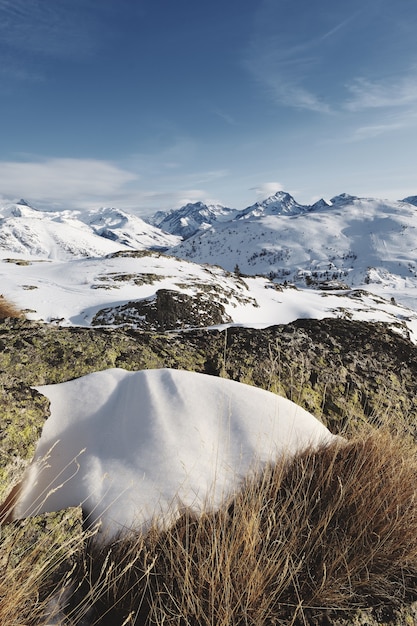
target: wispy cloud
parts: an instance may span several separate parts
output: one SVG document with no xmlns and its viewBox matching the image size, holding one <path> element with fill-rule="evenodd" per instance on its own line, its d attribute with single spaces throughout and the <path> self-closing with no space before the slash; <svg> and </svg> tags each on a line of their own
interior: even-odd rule
<svg viewBox="0 0 417 626">
<path fill-rule="evenodd" d="M 404 125 L 400 122 L 389 123 L 373 124 L 361 126 L 354 130 L 351 134 L 347 139 L 348 143 L 354 142 L 361 141 L 374 138 L 384 134 L 400 130 Z"/>
<path fill-rule="evenodd" d="M 346 109 L 353 112 L 369 109 L 403 107 L 417 104 L 417 71 L 413 70 L 410 74 L 399 79 L 398 78 L 375 81 L 363 77 L 358 78 L 347 86 L 350 97 L 345 104 Z"/>
<path fill-rule="evenodd" d="M 215 108 L 213 109 L 212 110 L 213 114 L 215 115 L 231 126 L 236 126 L 237 122 L 235 118 L 230 114 L 223 110 L 219 108 Z"/>
<path fill-rule="evenodd" d="M 360 9 L 362 10 L 357 11 L 351 15 L 337 23 L 330 29 L 318 37 L 318 41 L 324 41 L 332 37 L 340 31 L 347 27 L 350 23 L 356 19 L 363 13 L 364 9 Z"/>
<path fill-rule="evenodd" d="M 375 138 L 386 134 L 415 129 L 417 126 L 417 111 L 414 109 L 403 109 L 388 115 L 385 109 L 373 112 L 373 119 L 372 123 L 360 123 L 346 138 L 347 143 L 362 141 Z"/>
<path fill-rule="evenodd" d="M 320 74 L 324 66 L 328 64 L 329 46 L 333 40 L 337 43 L 337 36 L 353 22 L 361 14 L 362 10 L 353 11 L 342 19 L 336 20 L 331 27 L 324 28 L 324 20 L 320 20 L 315 8 L 303 7 L 307 11 L 312 10 L 311 19 L 317 28 L 314 35 L 309 31 L 297 29 L 297 23 L 282 22 L 282 18 L 287 19 L 286 14 L 290 11 L 284 12 L 279 4 L 264 0 L 261 10 L 264 14 L 254 33 L 243 62 L 245 67 L 260 84 L 264 86 L 276 103 L 288 107 L 328 114 L 334 112 L 330 102 L 320 95 L 320 87 L 314 87 L 313 77 Z M 299 24 L 308 24 L 308 16 L 304 15 Z M 269 24 L 276 24 L 276 28 L 271 29 Z M 321 23 L 323 27 L 320 32 Z"/>
<path fill-rule="evenodd" d="M 406 129 L 415 129 L 417 124 L 417 68 L 412 68 L 402 76 L 389 76 L 384 79 L 377 80 L 361 77 L 347 85 L 348 97 L 340 106 L 343 111 L 353 115 L 353 119 L 357 121 L 357 127 L 349 135 L 346 140 L 349 143 L 363 141 Z M 372 114 L 372 120 L 368 120 Z"/>
<path fill-rule="evenodd" d="M 90 0 L 83 3 L 78 0 L 63 0 L 59 2 L 46 2 L 42 0 L 0 0 L 0 35 L 3 46 L 11 48 L 20 53 L 27 52 L 52 57 L 64 57 L 68 56 L 82 58 L 91 53 L 95 46 L 96 38 L 92 35 L 95 27 L 88 15 Z M 96 13 L 99 18 L 100 12 Z"/>
<path fill-rule="evenodd" d="M 203 201 L 210 203 L 220 202 L 203 188 L 191 186 L 198 180 L 204 182 L 221 176 L 221 172 L 210 172 L 195 174 L 193 182 L 182 176 L 181 180 L 159 179 L 158 183 L 147 180 L 131 170 L 123 168 L 112 162 L 90 159 L 51 158 L 42 160 L 10 161 L 0 162 L 0 189 L 4 198 L 15 199 L 23 198 L 39 208 L 54 209 L 85 209 L 103 206 L 113 206 L 145 214 L 160 209 L 169 209 L 179 207 L 190 202 Z"/>
<path fill-rule="evenodd" d="M 0 162 L 0 188 L 5 195 L 11 197 L 23 197 L 35 202 L 40 202 L 44 205 L 55 205 L 58 209 L 66 206 L 77 207 L 93 202 L 106 204 L 108 200 L 124 196 L 129 192 L 128 185 L 138 179 L 136 175 L 109 162 L 87 159 L 52 158 L 38 161 L 14 162 Z"/>
<path fill-rule="evenodd" d="M 276 103 L 293 108 L 304 109 L 321 113 L 330 113 L 330 105 L 312 91 L 303 85 L 303 79 L 308 70 L 308 66 L 315 64 L 314 58 L 306 54 L 300 54 L 304 51 L 307 52 L 308 45 L 283 50 L 279 49 L 274 41 L 265 42 L 260 46 L 253 46 L 253 54 L 247 55 L 244 64 L 251 74 L 265 89 Z"/>
<path fill-rule="evenodd" d="M 262 200 L 274 194 L 279 191 L 283 191 L 284 189 L 283 185 L 279 182 L 265 182 L 250 188 L 250 191 L 255 191 L 256 195 L 259 200 Z"/>
</svg>

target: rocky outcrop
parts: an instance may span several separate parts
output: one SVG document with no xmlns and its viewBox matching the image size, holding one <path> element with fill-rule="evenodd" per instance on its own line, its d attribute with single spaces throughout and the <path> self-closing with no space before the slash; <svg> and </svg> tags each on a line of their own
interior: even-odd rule
<svg viewBox="0 0 417 626">
<path fill-rule="evenodd" d="M 223 376 L 278 392 L 296 402 L 319 417 L 335 432 L 351 428 L 355 423 L 372 420 L 390 422 L 393 428 L 407 431 L 417 437 L 417 347 L 383 325 L 338 319 L 302 320 L 261 330 L 240 328 L 230 328 L 226 330 L 200 330 L 167 334 L 127 329 L 104 329 L 63 328 L 10 318 L 0 323 L 0 383 L 2 390 L 1 400 L 0 479 L 3 490 L 32 455 L 34 446 L 48 413 L 47 400 L 30 386 L 65 381 L 90 372 L 118 366 L 130 370 L 164 367 L 180 368 Z"/>
<path fill-rule="evenodd" d="M 92 325 L 129 325 L 144 330 L 161 332 L 202 326 L 206 327 L 232 322 L 230 316 L 226 314 L 224 306 L 204 294 L 192 296 L 172 290 L 159 289 L 154 297 L 147 299 L 132 301 L 123 305 L 102 309 L 95 315 L 92 321 Z"/>
</svg>

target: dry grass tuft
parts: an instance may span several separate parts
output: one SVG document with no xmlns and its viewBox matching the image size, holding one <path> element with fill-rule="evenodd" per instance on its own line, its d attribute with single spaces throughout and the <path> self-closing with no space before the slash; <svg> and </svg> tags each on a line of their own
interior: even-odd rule
<svg viewBox="0 0 417 626">
<path fill-rule="evenodd" d="M 0 295 L 0 319 L 13 318 L 20 318 L 24 317 L 23 312 L 16 307 L 13 303 L 8 300 L 2 295 Z"/>
<path fill-rule="evenodd" d="M 95 592 L 97 624 L 166 624 L 182 626 L 261 624 L 306 624 L 315 615 L 328 609 L 342 610 L 381 604 L 394 606 L 415 598 L 417 573 L 417 503 L 415 491 L 417 475 L 417 458 L 415 445 L 384 432 L 366 432 L 346 444 L 334 444 L 317 452 L 307 451 L 289 463 L 270 467 L 255 479 L 251 478 L 226 510 L 197 517 L 186 513 L 170 530 L 163 533 L 153 531 L 145 538 L 132 537 L 116 542 L 109 548 L 93 549 L 87 575 L 89 599 Z"/>
<path fill-rule="evenodd" d="M 336 443 L 317 451 L 306 451 L 287 463 L 281 462 L 248 479 L 234 499 L 220 512 L 198 516 L 186 512 L 169 531 L 160 532 L 155 528 L 145 536 L 135 535 L 125 536 L 102 548 L 93 541 L 86 550 L 87 534 L 81 533 L 70 536 L 57 527 L 57 535 L 26 537 L 26 522 L 2 527 L 0 538 L 0 625 L 15 626 L 56 624 L 125 626 L 134 624 L 176 626 L 304 625 L 313 623 L 328 610 L 344 610 L 381 605 L 394 606 L 416 599 L 417 565 L 417 445 L 404 438 L 394 437 L 386 431 L 367 430 L 347 443 Z"/>
<path fill-rule="evenodd" d="M 81 533 L 81 520 L 77 521 L 70 511 L 49 522 L 43 518 L 30 519 L 0 527 L 0 626 L 41 626 L 52 623 L 57 625 L 60 619 L 62 599 L 73 590 L 73 574 L 81 557 L 84 540 Z"/>
</svg>

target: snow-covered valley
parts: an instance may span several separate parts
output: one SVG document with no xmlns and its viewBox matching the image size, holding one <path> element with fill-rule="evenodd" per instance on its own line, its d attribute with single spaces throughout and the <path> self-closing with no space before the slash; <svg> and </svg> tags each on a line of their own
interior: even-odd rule
<svg viewBox="0 0 417 626">
<path fill-rule="evenodd" d="M 0 208 L 0 292 L 25 311 L 28 318 L 67 325 L 120 324 L 121 318 L 111 313 L 140 300 L 152 303 L 160 289 L 185 294 L 198 305 L 216 302 L 223 312 L 221 323 L 258 327 L 287 323 L 299 318 L 345 317 L 349 319 L 385 322 L 417 341 L 417 211 L 415 197 L 396 202 L 373 199 L 360 199 L 343 193 L 330 202 L 321 201 L 310 207 L 299 205 L 289 194 L 279 193 L 241 212 L 219 206 L 207 207 L 200 202 L 146 221 L 136 216 L 114 209 L 50 212 L 36 210 L 23 201 Z M 140 315 L 126 317 L 121 321 L 140 327 Z M 170 227 L 172 232 L 162 231 L 158 224 Z M 188 327 L 180 322 L 174 328 Z"/>
</svg>

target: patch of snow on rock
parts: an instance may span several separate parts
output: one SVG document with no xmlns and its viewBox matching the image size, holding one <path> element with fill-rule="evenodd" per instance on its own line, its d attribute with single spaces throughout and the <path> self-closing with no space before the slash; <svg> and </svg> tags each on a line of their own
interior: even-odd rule
<svg viewBox="0 0 417 626">
<path fill-rule="evenodd" d="M 42 512 L 53 511 L 81 504 L 90 524 L 101 522 L 101 538 L 109 539 L 119 532 L 134 527 L 146 530 L 154 517 L 162 523 L 170 523 L 180 514 L 182 507 L 190 507 L 195 511 L 217 508 L 238 489 L 243 479 L 251 470 L 259 469 L 267 462 L 283 455 L 291 455 L 307 447 L 328 443 L 336 438 L 315 417 L 287 399 L 266 391 L 234 381 L 191 372 L 165 369 L 130 372 L 120 369 L 110 369 L 60 384 L 35 387 L 51 400 L 51 415 L 45 424 L 32 464 L 25 475 L 23 491 L 16 508 L 17 518 Z"/>
</svg>

